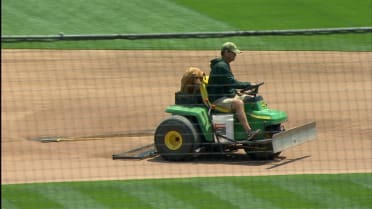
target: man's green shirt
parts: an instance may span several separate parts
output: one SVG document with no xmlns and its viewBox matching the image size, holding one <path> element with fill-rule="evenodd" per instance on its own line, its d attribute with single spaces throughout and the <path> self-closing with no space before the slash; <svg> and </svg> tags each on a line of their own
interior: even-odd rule
<svg viewBox="0 0 372 209">
<path fill-rule="evenodd" d="M 243 89 L 249 86 L 251 84 L 248 82 L 241 82 L 235 79 L 233 73 L 231 72 L 230 65 L 224 59 L 220 58 L 216 58 L 212 60 L 210 65 L 211 69 L 207 88 L 210 102 L 214 102 L 217 99 L 223 97 L 235 97 L 235 89 Z"/>
</svg>

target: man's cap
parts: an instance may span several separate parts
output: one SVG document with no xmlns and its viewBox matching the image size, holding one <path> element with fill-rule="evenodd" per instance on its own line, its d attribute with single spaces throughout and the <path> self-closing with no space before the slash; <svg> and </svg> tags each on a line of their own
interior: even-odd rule
<svg viewBox="0 0 372 209">
<path fill-rule="evenodd" d="M 236 54 L 242 53 L 241 52 L 233 42 L 227 42 L 223 44 L 221 50 L 221 51 L 228 50 Z"/>
</svg>

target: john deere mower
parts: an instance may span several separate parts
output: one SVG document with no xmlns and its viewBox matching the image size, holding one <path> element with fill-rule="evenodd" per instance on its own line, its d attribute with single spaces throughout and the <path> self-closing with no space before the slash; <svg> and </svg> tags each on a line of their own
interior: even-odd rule
<svg viewBox="0 0 372 209">
<path fill-rule="evenodd" d="M 251 96 L 244 102 L 246 115 L 252 129 L 260 129 L 263 131 L 252 140 L 246 140 L 246 133 L 234 114 L 223 108 L 215 105 L 209 101 L 207 89 L 208 79 L 206 75 L 200 85 L 200 94 L 186 94 L 179 92 L 175 93 L 175 104 L 167 107 L 165 111 L 172 115 L 160 122 L 155 131 L 154 142 L 156 153 L 166 160 L 177 161 L 188 159 L 203 154 L 229 154 L 238 152 L 242 150 L 253 159 L 268 160 L 278 157 L 282 151 L 292 147 L 314 139 L 316 135 L 315 122 L 311 122 L 285 131 L 283 124 L 288 120 L 287 113 L 279 110 L 270 109 L 259 94 L 259 87 L 263 85 L 263 81 L 240 91 L 240 92 Z"/>
</svg>

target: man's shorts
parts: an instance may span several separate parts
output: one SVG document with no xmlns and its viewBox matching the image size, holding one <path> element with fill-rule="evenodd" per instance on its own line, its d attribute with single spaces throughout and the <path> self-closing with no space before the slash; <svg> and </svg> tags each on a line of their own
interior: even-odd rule
<svg viewBox="0 0 372 209">
<path fill-rule="evenodd" d="M 234 99 L 239 99 L 243 101 L 246 97 L 250 97 L 249 95 L 243 94 L 241 95 L 235 95 L 235 97 L 222 97 L 214 101 L 213 104 L 217 106 L 222 107 L 229 110 L 231 112 L 233 112 L 232 107 L 232 103 Z"/>
</svg>

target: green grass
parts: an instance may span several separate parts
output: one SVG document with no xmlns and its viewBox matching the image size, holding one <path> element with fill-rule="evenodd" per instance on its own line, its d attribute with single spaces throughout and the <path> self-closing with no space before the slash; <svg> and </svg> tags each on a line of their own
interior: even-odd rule
<svg viewBox="0 0 372 209">
<path fill-rule="evenodd" d="M 260 30 L 283 29 L 329 28 L 336 27 L 347 27 L 372 26 L 372 13 L 371 9 L 372 1 L 360 0 L 353 2 L 346 0 L 330 0 L 326 1 L 322 0 L 243 0 L 232 0 L 228 1 L 222 0 L 207 0 L 202 3 L 197 0 L 175 0 L 179 3 L 219 21 L 227 23 L 232 26 L 244 30 Z"/>
<path fill-rule="evenodd" d="M 32 34 L 57 34 L 61 32 L 68 34 L 150 33 L 173 32 L 212 31 L 241 30 L 257 30 L 341 27 L 372 26 L 371 1 L 362 1 L 353 2 L 346 0 L 330 0 L 326 1 L 316 0 L 307 1 L 299 0 L 233 0 L 229 1 L 221 0 L 206 0 L 201 3 L 197 0 L 146 0 L 142 1 L 132 0 L 121 1 L 113 0 L 61 0 L 57 2 L 46 0 L 2 0 L 2 33 L 7 35 Z"/>
<path fill-rule="evenodd" d="M 45 183 L 2 185 L 2 209 L 18 209 L 25 208 L 30 209 L 57 208 L 99 208 L 116 209 L 134 208 L 139 209 L 172 208 L 193 209 L 200 208 L 204 209 L 233 208 L 320 208 L 324 209 L 339 208 L 372 208 L 372 173 L 367 174 L 306 175 L 269 176 L 255 177 L 227 177 L 205 178 L 171 179 L 145 180 L 79 182 Z"/>
<path fill-rule="evenodd" d="M 147 0 L 143 1 L 131 0 L 122 1 L 112 0 L 61 0 L 57 2 L 46 0 L 4 0 L 2 3 L 2 28 L 3 34 L 10 35 L 34 34 L 39 35 L 58 34 L 62 32 L 66 34 L 116 34 L 139 33 L 151 33 L 174 32 L 228 30 L 236 29 L 223 22 L 218 21 L 205 15 L 166 0 Z"/>
<path fill-rule="evenodd" d="M 347 27 L 372 26 L 372 20 L 371 1 L 361 1 L 355 2 L 343 0 L 320 1 L 284 0 L 280 1 L 272 0 L 246 0 L 216 1 L 208 0 L 201 2 L 194 0 L 148 0 L 144 1 L 130 0 L 124 1 L 108 0 L 104 1 L 96 0 L 62 0 L 57 2 L 46 0 L 3 0 L 2 5 L 2 35 L 56 35 L 62 32 L 66 34 L 113 34 L 148 33 L 167 33 L 246 30 L 293 29 L 335 27 Z M 137 41 L 123 40 L 101 41 L 74 41 L 7 43 L 2 43 L 2 48 L 41 48 L 64 49 L 217 49 L 223 41 L 230 40 L 237 42 L 245 50 L 327 50 L 350 51 L 372 51 L 371 34 L 342 34 L 343 35 L 257 37 L 249 37 L 214 39 L 161 40 L 143 40 Z"/>
<path fill-rule="evenodd" d="M 219 50 L 221 43 L 228 41 L 233 41 L 243 50 L 294 50 L 317 51 L 327 51 L 331 50 L 340 51 L 372 51 L 372 47 L 371 34 L 351 34 L 347 35 L 336 35 L 314 36 L 296 36 L 244 37 L 223 38 L 209 39 L 184 39 L 180 40 L 175 39 L 151 40 L 139 40 L 135 41 L 127 40 L 86 41 L 66 41 L 44 42 L 3 43 L 3 48 L 23 48 L 38 49 L 40 48 L 55 49 L 125 49 L 129 50 L 134 49 L 138 50 L 153 49 L 192 50 Z"/>
</svg>

